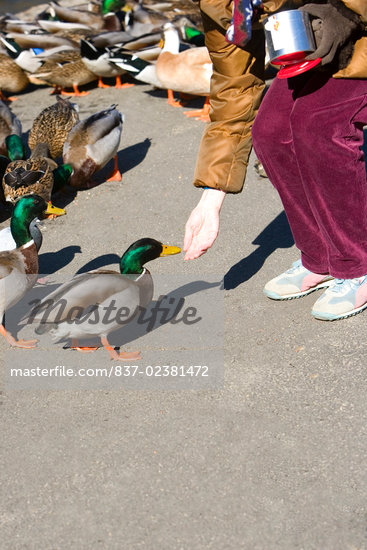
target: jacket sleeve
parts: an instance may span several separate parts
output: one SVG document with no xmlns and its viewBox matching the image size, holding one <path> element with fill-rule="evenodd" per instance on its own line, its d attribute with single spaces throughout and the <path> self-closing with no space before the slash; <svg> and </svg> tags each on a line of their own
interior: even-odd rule
<svg viewBox="0 0 367 550">
<path fill-rule="evenodd" d="M 210 120 L 204 131 L 198 153 L 194 177 L 194 185 L 198 187 L 211 187 L 233 193 L 241 192 L 244 183 L 248 161 L 252 146 L 251 127 L 260 104 L 264 88 L 263 76 L 265 51 L 264 36 L 262 29 L 253 31 L 251 40 L 244 50 L 226 42 L 224 26 L 227 27 L 231 18 L 231 7 L 222 0 L 201 1 L 201 7 L 206 43 L 213 65 L 213 72 L 210 89 Z"/>
<path fill-rule="evenodd" d="M 336 78 L 350 78 L 367 79 L 367 32 L 366 34 L 367 26 L 367 0 L 341 0 L 348 8 L 356 13 L 360 16 L 362 24 L 365 26 L 365 31 L 363 36 L 357 40 L 355 44 L 352 58 L 345 69 L 339 71 L 333 76 Z"/>
</svg>

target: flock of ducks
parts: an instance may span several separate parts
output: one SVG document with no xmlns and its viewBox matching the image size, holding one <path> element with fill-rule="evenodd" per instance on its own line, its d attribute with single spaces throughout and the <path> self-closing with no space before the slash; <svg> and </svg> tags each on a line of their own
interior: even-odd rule
<svg viewBox="0 0 367 550">
<path fill-rule="evenodd" d="M 115 159 L 114 169 L 109 179 L 115 181 L 122 180 L 116 160 L 123 126 L 123 117 L 114 104 L 80 121 L 77 106 L 62 95 L 86 95 L 78 87 L 95 80 L 101 88 L 108 85 L 102 79 L 115 77 L 117 87 L 126 87 L 120 80 L 127 74 L 157 87 L 169 90 L 169 102 L 176 106 L 172 91 L 204 96 L 208 94 L 211 66 L 207 50 L 202 44 L 202 36 L 198 21 L 197 8 L 188 0 L 181 0 L 148 6 L 117 0 L 104 1 L 67 9 L 54 2 L 32 22 L 20 21 L 8 14 L 0 18 L 1 41 L 5 50 L 0 56 L 0 177 L 3 202 L 11 208 L 10 226 L 0 232 L 0 332 L 11 346 L 30 349 L 36 346 L 36 340 L 18 340 L 6 330 L 2 322 L 6 310 L 18 302 L 38 280 L 38 252 L 42 244 L 42 234 L 39 227 L 41 218 L 62 216 L 65 211 L 52 205 L 52 194 L 68 185 L 77 190 L 95 185 L 91 177 L 111 160 Z M 99 270 L 76 275 L 44 299 L 32 319 L 39 324 L 37 332 L 50 331 L 55 340 L 71 339 L 71 348 L 86 352 L 96 349 L 79 345 L 79 339 L 98 337 L 112 359 L 139 359 L 139 353 L 118 353 L 108 342 L 108 334 L 120 327 L 120 320 L 106 324 L 102 322 L 104 309 L 113 299 L 119 308 L 126 308 L 131 313 L 126 323 L 150 303 L 153 295 L 153 281 L 145 263 L 159 257 L 180 253 L 179 247 L 165 245 L 150 237 L 134 242 L 121 257 L 119 271 Z M 34 121 L 28 137 L 27 149 L 22 140 L 22 124 L 9 107 L 7 93 L 21 93 L 30 83 L 51 85 L 57 93 L 54 104 L 42 110 Z M 51 313 L 44 315 L 49 303 L 61 299 L 67 304 L 61 317 Z M 92 310 L 96 322 L 87 322 Z M 182 15 L 190 9 L 190 21 Z M 79 322 L 70 324 L 70 315 Z"/>
<path fill-rule="evenodd" d="M 173 91 L 187 95 L 208 97 L 212 65 L 201 28 L 199 8 L 192 0 L 171 0 L 142 4 L 143 0 L 93 0 L 89 4 L 72 7 L 64 7 L 53 1 L 49 2 L 49 7 L 30 21 L 19 20 L 10 14 L 3 15 L 0 19 L 0 99 L 4 99 L 4 94 L 16 94 L 25 91 L 30 84 L 51 86 L 58 95 L 86 96 L 90 92 L 79 88 L 95 81 L 100 88 L 109 87 L 102 79 L 115 78 L 117 89 L 132 86 L 131 78 L 168 91 L 168 102 L 174 106 L 182 106 L 181 102 L 175 101 Z M 208 100 L 203 111 L 188 114 L 204 121 L 208 120 Z M 130 82 L 123 82 L 127 75 Z"/>
</svg>

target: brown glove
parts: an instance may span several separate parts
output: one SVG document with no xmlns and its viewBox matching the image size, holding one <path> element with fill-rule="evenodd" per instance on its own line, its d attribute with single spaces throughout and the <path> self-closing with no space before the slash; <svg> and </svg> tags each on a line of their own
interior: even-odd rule
<svg viewBox="0 0 367 550">
<path fill-rule="evenodd" d="M 332 62 L 341 48 L 355 36 L 361 27 L 361 22 L 358 15 L 350 10 L 339 0 L 334 1 L 324 4 L 308 3 L 298 9 L 308 13 L 317 19 L 313 21 L 313 25 L 317 47 L 316 51 L 306 57 L 306 60 L 313 60 L 320 57 L 322 66 Z"/>
</svg>

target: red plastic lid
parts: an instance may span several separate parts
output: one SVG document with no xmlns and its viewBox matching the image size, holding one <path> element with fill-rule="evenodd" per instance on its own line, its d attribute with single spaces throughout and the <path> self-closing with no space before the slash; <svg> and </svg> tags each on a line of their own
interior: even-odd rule
<svg viewBox="0 0 367 550">
<path fill-rule="evenodd" d="M 283 65 L 294 64 L 298 62 L 303 62 L 305 57 L 308 53 L 303 51 L 298 51 L 296 52 L 295 52 L 283 55 L 276 58 L 271 61 L 271 64 L 276 65 Z"/>
<path fill-rule="evenodd" d="M 284 79 L 299 75 L 300 74 L 314 67 L 321 62 L 321 58 L 316 58 L 315 60 L 309 61 L 305 61 L 301 63 L 297 63 L 292 65 L 285 66 L 280 69 L 277 74 L 277 78 Z"/>
</svg>

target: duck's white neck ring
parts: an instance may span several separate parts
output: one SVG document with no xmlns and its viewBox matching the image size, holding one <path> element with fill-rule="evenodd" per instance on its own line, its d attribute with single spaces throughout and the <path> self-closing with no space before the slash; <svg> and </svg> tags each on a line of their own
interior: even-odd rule
<svg viewBox="0 0 367 550">
<path fill-rule="evenodd" d="M 143 277 L 146 271 L 146 268 L 143 268 L 143 272 L 135 279 L 135 283 L 136 282 L 141 278 Z"/>
<path fill-rule="evenodd" d="M 34 244 L 34 240 L 32 238 L 30 241 L 20 247 L 20 248 L 24 249 L 29 247 L 33 245 Z"/>
</svg>

